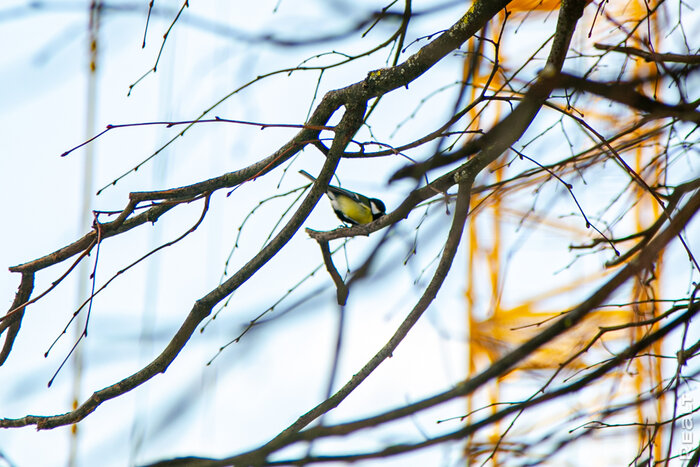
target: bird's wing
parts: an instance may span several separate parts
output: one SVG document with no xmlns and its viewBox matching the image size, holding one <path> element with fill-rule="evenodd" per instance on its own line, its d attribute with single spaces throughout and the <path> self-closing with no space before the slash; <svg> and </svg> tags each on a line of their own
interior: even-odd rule
<svg viewBox="0 0 700 467">
<path fill-rule="evenodd" d="M 335 195 L 340 195 L 345 196 L 354 200 L 358 202 L 362 202 L 361 197 L 357 193 L 332 185 L 328 185 L 328 192 Z M 316 181 L 316 178 L 304 170 L 300 170 L 299 173 L 303 175 L 307 178 L 312 181 Z"/>
<path fill-rule="evenodd" d="M 330 194 L 344 196 L 354 200 L 357 202 L 363 202 L 361 196 L 357 193 L 335 186 L 329 185 L 328 187 L 328 191 Z"/>
</svg>

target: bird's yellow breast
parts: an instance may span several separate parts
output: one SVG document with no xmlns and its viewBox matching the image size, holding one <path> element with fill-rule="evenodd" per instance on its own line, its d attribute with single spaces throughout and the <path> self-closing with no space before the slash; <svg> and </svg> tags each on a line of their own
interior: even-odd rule
<svg viewBox="0 0 700 467">
<path fill-rule="evenodd" d="M 373 218 L 370 207 L 355 201 L 345 196 L 336 196 L 332 204 L 334 204 L 334 209 L 341 211 L 344 215 L 360 224 L 364 224 L 372 222 Z"/>
</svg>

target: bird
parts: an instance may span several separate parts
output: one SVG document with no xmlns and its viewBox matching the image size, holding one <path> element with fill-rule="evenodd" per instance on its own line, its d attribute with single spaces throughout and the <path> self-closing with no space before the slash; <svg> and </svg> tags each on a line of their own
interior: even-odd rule
<svg viewBox="0 0 700 467">
<path fill-rule="evenodd" d="M 376 198 L 371 198 L 336 186 L 328 185 L 326 194 L 330 200 L 332 208 L 340 220 L 347 224 L 354 225 L 367 224 L 379 218 L 385 214 L 386 208 L 383 202 Z M 298 172 L 312 181 L 317 179 L 304 170 Z"/>
</svg>

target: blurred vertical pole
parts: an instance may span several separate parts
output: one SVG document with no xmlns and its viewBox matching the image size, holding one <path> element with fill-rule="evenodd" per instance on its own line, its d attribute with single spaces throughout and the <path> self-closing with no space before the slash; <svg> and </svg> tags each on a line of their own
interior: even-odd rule
<svg viewBox="0 0 700 467">
<path fill-rule="evenodd" d="M 88 15 L 88 69 L 87 82 L 85 134 L 87 140 L 95 134 L 95 119 L 97 102 L 96 95 L 97 81 L 98 37 L 101 8 L 100 0 L 91 0 Z M 78 231 L 81 236 L 87 227 L 91 225 L 92 220 L 91 209 L 91 198 L 94 190 L 93 185 L 93 173 L 94 143 L 86 146 L 84 162 L 83 179 L 81 198 L 81 207 L 79 216 Z M 81 387 L 84 361 L 83 346 L 78 344 L 73 355 L 72 408 L 77 409 L 81 399 Z M 90 262 L 86 260 L 81 262 L 79 268 L 77 294 L 77 308 L 87 296 L 90 270 Z M 74 467 L 78 465 L 78 456 L 79 438 L 78 425 L 74 424 L 71 428 L 68 463 L 68 467 Z M 83 331 L 85 324 L 85 314 L 79 314 L 74 324 L 74 335 L 77 340 Z"/>
</svg>

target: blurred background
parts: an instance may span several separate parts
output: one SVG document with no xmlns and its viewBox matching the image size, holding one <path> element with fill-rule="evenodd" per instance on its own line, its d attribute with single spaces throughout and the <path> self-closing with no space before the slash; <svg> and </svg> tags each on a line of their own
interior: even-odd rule
<svg viewBox="0 0 700 467">
<path fill-rule="evenodd" d="M 269 124 L 302 124 L 326 92 L 363 80 L 368 72 L 402 61 L 463 15 L 465 2 L 417 2 L 404 43 L 362 56 L 396 31 L 401 14 L 369 22 L 378 11 L 401 11 L 402 5 L 365 1 L 151 2 L 36 1 L 5 1 L 0 7 L 0 111 L 2 220 L 0 291 L 9 310 L 20 279 L 5 268 L 34 260 L 75 241 L 91 230 L 95 211 L 122 211 L 130 193 L 179 187 L 237 170 L 268 156 L 295 135 L 298 129 L 209 121 L 185 127 L 200 116 Z M 0 465 L 137 465 L 183 455 L 226 456 L 259 447 L 324 399 L 334 355 L 339 308 L 317 244 L 300 230 L 285 249 L 216 309 L 166 372 L 123 396 L 104 403 L 77 426 L 38 431 L 34 426 L 0 431 Z M 93 393 L 138 371 L 163 350 L 196 301 L 246 263 L 290 217 L 289 208 L 307 183 L 297 170 L 318 174 L 325 157 L 309 147 L 269 175 L 213 195 L 204 221 L 187 237 L 118 274 L 148 252 L 181 236 L 197 222 L 204 206 L 201 201 L 179 206 L 156 221 L 107 240 L 53 291 L 27 309 L 14 349 L 1 369 L 0 418 L 67 413 Z M 364 417 L 434 395 L 481 370 L 541 328 L 523 327 L 548 320 L 581 301 L 615 272 L 604 265 L 615 256 L 605 241 L 577 250 L 602 238 L 587 226 L 567 188 L 545 172 L 516 180 L 539 165 L 511 154 L 477 179 L 472 218 L 448 278 L 437 299 L 393 355 L 323 421 L 327 424 Z M 636 457 L 641 431 L 632 424 L 597 436 L 589 426 L 607 407 L 669 382 L 677 369 L 672 360 L 682 338 L 687 348 L 700 339 L 697 323 L 690 323 L 684 337 L 679 331 L 649 352 L 664 358 L 639 360 L 585 391 L 560 399 L 518 419 L 502 448 L 516 454 L 526 443 L 541 446 L 540 454 L 519 458 L 520 463 L 550 462 L 554 465 L 619 465 Z M 343 343 L 334 389 L 348 381 L 386 342 L 424 291 L 442 250 L 454 206 L 450 193 L 418 208 L 387 237 L 368 277 L 353 286 L 344 315 Z M 433 437 L 464 424 L 467 412 L 494 403 L 522 400 L 539 391 L 571 349 L 581 348 L 600 326 L 627 322 L 635 300 L 647 293 L 664 312 L 667 303 L 685 303 L 699 276 L 678 241 L 668 248 L 650 287 L 628 284 L 593 323 L 533 356 L 520 371 L 466 399 L 457 399 L 388 426 L 314 445 L 322 453 L 355 452 Z M 439 63 L 422 78 L 384 97 L 356 139 L 400 146 L 440 127 L 453 113 L 469 68 L 468 45 Z M 659 215 L 652 203 L 631 192 L 629 176 L 614 163 L 592 158 L 561 171 L 592 223 L 611 238 L 648 225 Z M 558 13 L 544 2 L 540 11 L 523 9 L 507 21 L 499 53 L 514 96 L 542 69 Z M 516 147 L 541 164 L 554 164 L 596 143 L 572 120 L 544 110 Z M 384 200 L 390 212 L 416 187 L 413 182 L 386 183 L 407 157 L 342 159 L 333 183 Z M 402 456 L 367 461 L 361 465 L 459 465 L 477 461 L 497 465 L 505 458 L 485 459 L 511 420 L 471 439 L 440 444 Z M 596 79 L 615 79 L 634 65 L 618 56 L 588 56 L 593 41 L 612 37 L 617 11 L 597 16 L 590 5 L 572 44 L 570 73 L 596 69 Z M 651 145 L 666 145 L 668 159 L 662 170 L 668 186 L 698 178 L 696 135 L 691 124 L 679 124 Z M 697 11 L 666 9 L 656 31 L 663 51 L 698 51 L 700 22 Z M 342 275 L 359 267 L 383 237 L 380 233 L 330 244 Z M 607 137 L 613 122 L 631 118 L 626 108 L 581 96 L 573 102 Z M 629 333 L 596 347 L 558 378 L 565 380 L 628 345 Z M 670 417 L 673 404 L 668 398 L 621 414 L 620 424 Z M 340 226 L 326 199 L 321 199 L 304 226 L 327 231 Z M 416 161 L 464 143 L 463 132 L 441 141 L 404 152 Z M 72 265 L 72 259 L 37 273 L 34 295 L 45 290 Z M 487 107 L 471 122 L 486 130 L 511 110 L 507 102 Z M 91 293 L 94 270 L 96 289 L 119 274 L 91 303 L 87 336 L 71 351 L 87 320 L 87 307 L 72 321 L 72 316 Z M 684 233 L 691 252 L 698 255 L 698 219 Z M 700 405 L 697 383 L 684 385 L 695 411 Z M 277 453 L 280 459 L 303 455 L 304 445 Z M 587 434 L 563 450 L 558 445 L 584 428 Z M 494 46 L 484 41 L 485 69 L 493 62 Z M 668 432 L 646 434 L 667 449 Z M 658 89 L 665 101 L 676 102 L 676 89 Z M 123 125 L 70 152 L 109 126 Z M 501 25 L 494 23 L 483 37 L 498 37 Z M 687 89 L 698 91 L 698 76 L 690 74 Z M 641 162 L 659 154 L 640 151 Z M 697 374 L 697 359 L 685 371 Z"/>
</svg>

